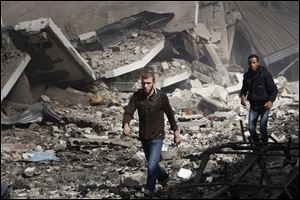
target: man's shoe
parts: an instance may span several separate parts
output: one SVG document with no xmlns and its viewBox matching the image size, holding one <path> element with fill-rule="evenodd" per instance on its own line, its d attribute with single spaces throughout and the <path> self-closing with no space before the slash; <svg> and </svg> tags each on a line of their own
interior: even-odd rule
<svg viewBox="0 0 300 200">
<path fill-rule="evenodd" d="M 154 193 L 148 190 L 145 190 L 144 193 L 144 198 L 147 199 L 152 199 L 154 195 Z"/>
<path fill-rule="evenodd" d="M 151 196 L 144 194 L 144 198 L 142 199 L 152 199 L 152 196 Z"/>
<path fill-rule="evenodd" d="M 169 176 L 163 181 L 159 183 L 163 186 L 162 187 L 158 192 L 159 197 L 160 195 L 160 198 L 168 198 L 168 196 L 170 189 L 170 185 L 167 183 L 170 181 L 170 177 Z"/>
<path fill-rule="evenodd" d="M 162 184 L 163 188 L 166 184 L 167 185 L 170 180 L 170 179 L 169 175 L 164 181 L 160 182 L 159 182 L 161 186 Z"/>
</svg>

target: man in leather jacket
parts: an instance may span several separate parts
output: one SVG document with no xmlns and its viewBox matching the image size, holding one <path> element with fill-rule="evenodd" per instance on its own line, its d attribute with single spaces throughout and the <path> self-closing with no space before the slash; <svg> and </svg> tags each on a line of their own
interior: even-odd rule
<svg viewBox="0 0 300 200">
<path fill-rule="evenodd" d="M 163 167 L 159 165 L 161 150 L 163 144 L 163 140 L 165 136 L 164 113 L 165 113 L 169 121 L 171 128 L 174 132 L 174 143 L 178 145 L 180 141 L 179 131 L 175 120 L 172 108 L 170 105 L 167 95 L 163 92 L 155 88 L 155 77 L 153 73 L 148 71 L 141 76 L 142 88 L 133 94 L 128 105 L 125 108 L 122 125 L 124 135 L 130 135 L 130 131 L 129 124 L 136 109 L 138 110 L 139 122 L 139 140 L 141 140 L 143 149 L 148 163 L 147 182 L 145 188 L 144 194 L 146 198 L 153 198 L 155 187 L 157 181 L 165 188 L 167 187 L 167 183 L 169 180 L 169 175 Z"/>
<path fill-rule="evenodd" d="M 260 115 L 260 128 L 261 140 L 264 144 L 268 142 L 267 126 L 270 109 L 271 109 L 276 98 L 278 93 L 278 90 L 270 72 L 268 72 L 266 68 L 260 65 L 259 57 L 253 54 L 248 57 L 248 62 L 249 66 L 248 71 L 244 74 L 243 85 L 241 91 L 241 105 L 246 106 L 247 99 L 250 103 L 250 107 L 248 119 L 248 128 L 252 139 L 254 143 L 260 142 L 256 131 L 256 127 L 257 121 Z"/>
</svg>

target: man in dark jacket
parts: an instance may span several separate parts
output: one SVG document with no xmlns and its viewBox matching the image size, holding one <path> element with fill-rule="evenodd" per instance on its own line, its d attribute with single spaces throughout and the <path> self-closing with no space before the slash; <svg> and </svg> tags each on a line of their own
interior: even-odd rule
<svg viewBox="0 0 300 200">
<path fill-rule="evenodd" d="M 260 141 L 256 132 L 256 127 L 257 121 L 260 115 L 260 127 L 261 139 L 263 143 L 268 143 L 268 138 L 267 129 L 268 117 L 270 110 L 277 96 L 278 92 L 277 86 L 275 84 L 271 74 L 267 70 L 266 68 L 260 65 L 259 58 L 257 55 L 250 55 L 248 58 L 249 70 L 244 74 L 243 85 L 241 91 L 241 104 L 246 107 L 246 101 L 249 100 L 250 104 L 250 109 L 248 119 L 248 128 L 250 132 L 252 140 L 256 143 Z"/>
<path fill-rule="evenodd" d="M 180 141 L 179 131 L 174 116 L 173 111 L 169 103 L 167 95 L 163 92 L 155 88 L 155 75 L 149 71 L 143 74 L 141 78 L 142 88 L 133 94 L 128 105 L 126 106 L 122 124 L 124 134 L 129 136 L 130 132 L 129 124 L 136 109 L 138 110 L 139 122 L 139 135 L 148 165 L 147 181 L 144 193 L 145 197 L 153 197 L 156 183 L 157 180 L 165 189 L 169 179 L 169 175 L 164 168 L 159 165 L 161 150 L 163 144 L 163 140 L 165 136 L 164 125 L 164 113 L 165 113 L 174 132 L 174 142 L 178 145 Z"/>
</svg>

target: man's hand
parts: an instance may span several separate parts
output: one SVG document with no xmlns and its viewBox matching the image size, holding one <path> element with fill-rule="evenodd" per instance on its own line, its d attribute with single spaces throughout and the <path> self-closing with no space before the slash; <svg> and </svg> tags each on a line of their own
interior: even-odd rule
<svg viewBox="0 0 300 200">
<path fill-rule="evenodd" d="M 264 105 L 265 108 L 267 109 L 271 109 L 273 104 L 272 101 L 268 100 L 270 101 L 267 101 Z"/>
<path fill-rule="evenodd" d="M 174 131 L 174 143 L 177 145 L 179 145 L 181 141 L 180 138 L 179 130 L 175 130 L 177 131 Z"/>
<path fill-rule="evenodd" d="M 243 95 L 241 97 L 241 103 L 245 108 L 246 106 L 247 97 Z"/>
<path fill-rule="evenodd" d="M 131 130 L 128 124 L 126 123 L 125 122 L 123 129 L 123 134 L 127 135 L 126 136 L 130 135 Z"/>
</svg>

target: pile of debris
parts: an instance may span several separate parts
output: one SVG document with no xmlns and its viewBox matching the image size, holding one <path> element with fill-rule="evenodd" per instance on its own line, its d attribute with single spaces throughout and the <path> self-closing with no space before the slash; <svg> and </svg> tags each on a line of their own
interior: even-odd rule
<svg viewBox="0 0 300 200">
<path fill-rule="evenodd" d="M 97 50 L 90 52 L 82 53 L 83 58 L 89 61 L 88 62 L 94 71 L 97 77 L 103 77 L 107 71 L 112 71 L 110 70 L 116 69 L 125 65 L 128 65 L 143 59 L 151 50 L 156 48 L 159 45 L 164 42 L 164 38 L 162 34 L 146 31 L 142 31 L 138 33 L 133 33 L 131 38 L 130 38 L 123 43 L 112 46 L 106 50 L 102 51 Z"/>
<path fill-rule="evenodd" d="M 285 178 L 290 175 L 293 182 L 299 175 L 295 172 L 299 167 L 299 81 L 290 82 L 283 76 L 274 77 L 279 90 L 279 95 L 273 106 L 269 123 L 270 147 L 259 153 L 248 140 L 250 135 L 247 129 L 247 110 L 240 105 L 239 92 L 241 88 L 244 69 L 238 65 L 229 63 L 228 43 L 233 44 L 233 36 L 227 37 L 227 32 L 232 26 L 226 27 L 225 20 L 235 23 L 242 16 L 235 14 L 225 17 L 223 3 L 213 2 L 202 6 L 203 22 L 180 32 L 165 32 L 157 29 L 173 17 L 170 13 L 159 14 L 148 12 L 143 12 L 79 37 L 79 40 L 70 42 L 50 18 L 43 18 L 18 24 L 7 28 L 8 32 L 2 30 L 1 69 L 1 177 L 10 185 L 12 198 L 143 198 L 143 189 L 146 179 L 146 162 L 138 136 L 138 118 L 136 113 L 131 123 L 133 137 L 123 137 L 121 124 L 123 109 L 128 103 L 133 91 L 140 87 L 140 74 L 145 70 L 152 70 L 156 75 L 158 88 L 166 91 L 175 114 L 183 141 L 179 147 L 174 147 L 172 134 L 167 134 L 160 159 L 171 175 L 171 190 L 168 198 L 209 198 L 226 197 L 252 198 L 257 196 L 267 198 L 299 195 L 299 190 L 291 189 L 291 182 L 287 183 Z M 252 194 L 242 192 L 241 186 L 254 187 L 263 186 L 263 190 L 251 190 Z M 248 168 L 244 162 L 250 162 L 253 166 L 258 163 L 258 167 Z M 253 179 L 261 179 L 259 183 L 245 184 Z M 283 150 L 280 159 L 271 157 Z M 271 181 L 268 172 L 275 174 Z M 170 126 L 166 120 L 166 133 Z M 109 33 L 118 32 L 110 38 Z M 262 156 L 267 157 L 262 164 Z M 277 186 L 284 183 L 284 188 Z M 267 188 L 276 189 L 270 192 Z"/>
</svg>

